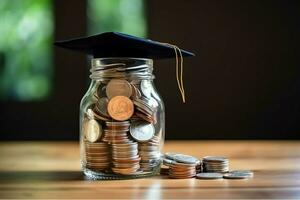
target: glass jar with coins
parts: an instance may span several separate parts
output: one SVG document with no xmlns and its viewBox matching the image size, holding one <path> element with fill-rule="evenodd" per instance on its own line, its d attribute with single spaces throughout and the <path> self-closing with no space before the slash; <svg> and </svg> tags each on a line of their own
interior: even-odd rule
<svg viewBox="0 0 300 200">
<path fill-rule="evenodd" d="M 164 106 L 161 98 L 155 88 L 153 83 L 154 75 L 152 74 L 153 68 L 153 61 L 150 59 L 134 58 L 98 58 L 92 59 L 91 76 L 90 74 L 91 82 L 90 87 L 82 99 L 80 107 L 81 162 L 84 173 L 91 178 L 100 179 L 116 179 L 131 178 L 155 175 L 159 171 L 161 162 L 161 151 L 164 140 Z"/>
<path fill-rule="evenodd" d="M 91 36 L 55 42 L 56 46 L 77 51 L 83 52 L 92 56 L 90 75 L 91 81 L 89 89 L 81 100 L 80 109 L 80 140 L 81 166 L 83 171 L 86 176 L 92 179 L 125 179 L 143 177 L 155 175 L 159 172 L 162 161 L 162 149 L 164 141 L 165 115 L 163 101 L 154 86 L 153 81 L 154 77 L 153 72 L 153 59 L 160 59 L 175 58 L 176 62 L 176 80 L 184 103 L 185 101 L 185 94 L 183 84 L 183 57 L 195 56 L 193 53 L 180 49 L 174 45 L 137 37 L 117 32 L 108 32 Z"/>
</svg>

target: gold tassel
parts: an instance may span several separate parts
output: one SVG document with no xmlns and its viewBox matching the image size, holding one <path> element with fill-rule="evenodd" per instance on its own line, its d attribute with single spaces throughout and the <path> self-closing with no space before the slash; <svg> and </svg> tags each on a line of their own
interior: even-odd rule
<svg viewBox="0 0 300 200">
<path fill-rule="evenodd" d="M 183 81 L 183 58 L 181 50 L 175 45 L 167 43 L 161 43 L 170 46 L 174 49 L 175 53 L 176 61 L 176 76 L 177 84 L 181 94 L 183 103 L 187 102 L 186 101 L 184 86 Z M 179 57 L 178 55 L 179 52 Z M 179 64 L 180 62 L 180 66 Z"/>
</svg>

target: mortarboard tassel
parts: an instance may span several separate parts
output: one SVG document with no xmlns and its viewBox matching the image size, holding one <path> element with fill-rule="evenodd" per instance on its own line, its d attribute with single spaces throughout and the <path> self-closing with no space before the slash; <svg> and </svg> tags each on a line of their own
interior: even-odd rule
<svg viewBox="0 0 300 200">
<path fill-rule="evenodd" d="M 184 86 L 183 81 L 183 58 L 182 53 L 180 48 L 179 48 L 175 45 L 167 43 L 161 43 L 170 46 L 174 49 L 175 53 L 176 63 L 176 78 L 178 86 L 179 89 L 181 94 L 183 103 L 187 102 L 186 101 Z M 178 53 L 179 51 L 179 55 L 178 57 Z M 180 66 L 179 64 L 180 62 Z"/>
</svg>

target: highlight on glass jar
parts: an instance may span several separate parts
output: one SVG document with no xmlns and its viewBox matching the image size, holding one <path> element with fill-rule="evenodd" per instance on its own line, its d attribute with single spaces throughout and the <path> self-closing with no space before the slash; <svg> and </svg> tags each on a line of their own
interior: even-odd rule
<svg viewBox="0 0 300 200">
<path fill-rule="evenodd" d="M 161 162 L 161 158 L 165 135 L 165 114 L 163 102 L 153 83 L 153 59 L 176 57 L 178 65 L 178 51 L 182 57 L 184 56 L 192 56 L 192 53 L 176 48 L 172 45 L 153 41 L 119 33 L 104 33 L 98 35 L 54 43 L 58 46 L 79 51 L 83 51 L 94 56 L 91 62 L 90 77 L 91 81 L 89 89 L 81 100 L 80 109 L 80 142 L 81 162 L 82 170 L 87 177 L 94 179 L 125 179 L 143 177 L 155 175 L 159 173 Z"/>
</svg>

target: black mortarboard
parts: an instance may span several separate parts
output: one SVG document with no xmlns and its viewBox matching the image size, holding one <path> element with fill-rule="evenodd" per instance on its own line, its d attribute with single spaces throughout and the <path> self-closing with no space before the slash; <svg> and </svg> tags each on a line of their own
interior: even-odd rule
<svg viewBox="0 0 300 200">
<path fill-rule="evenodd" d="M 171 58 L 175 57 L 174 49 L 171 45 L 137 37 L 121 33 L 115 32 L 107 32 L 101 34 L 85 37 L 62 41 L 58 41 L 54 43 L 57 46 L 73 50 L 78 51 L 84 52 L 91 55 L 95 58 L 114 57 L 122 57 L 145 58 L 156 59 Z M 190 56 L 194 56 L 194 54 L 185 50 L 181 50 L 182 56 L 185 57 Z"/>
</svg>

